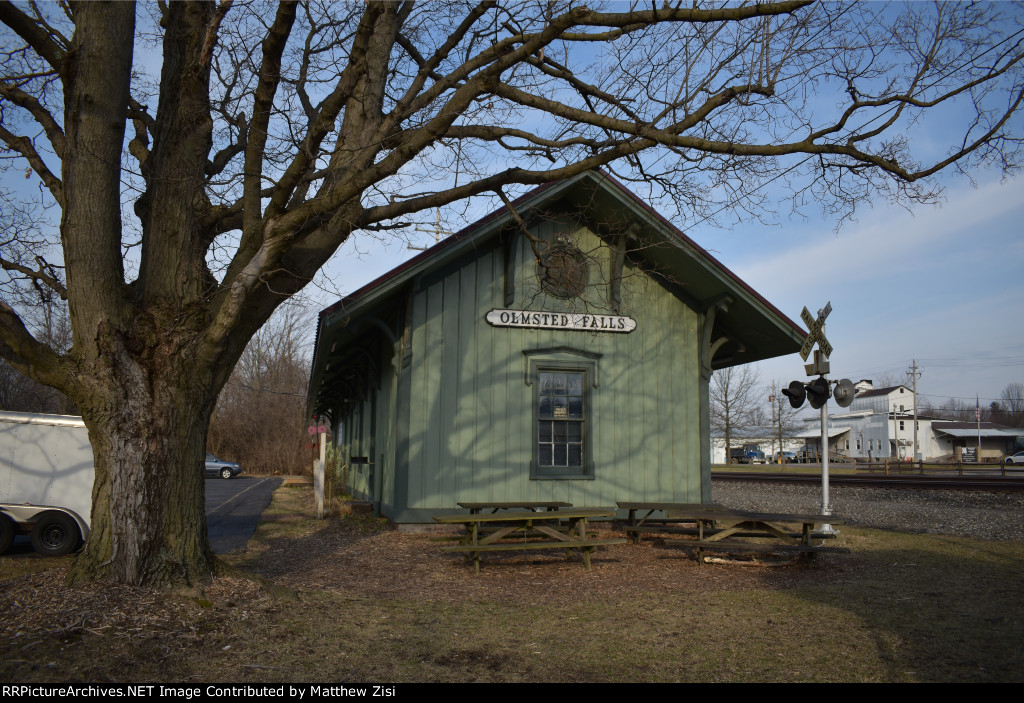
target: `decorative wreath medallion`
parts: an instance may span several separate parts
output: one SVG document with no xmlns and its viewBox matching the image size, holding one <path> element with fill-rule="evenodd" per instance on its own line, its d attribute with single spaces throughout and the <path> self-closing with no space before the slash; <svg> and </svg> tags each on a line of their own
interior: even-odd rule
<svg viewBox="0 0 1024 703">
<path fill-rule="evenodd" d="M 588 267 L 585 255 L 572 245 L 562 244 L 551 248 L 541 261 L 539 274 L 542 287 L 548 293 L 563 299 L 573 298 L 580 295 L 586 287 L 588 280 Z"/>
</svg>

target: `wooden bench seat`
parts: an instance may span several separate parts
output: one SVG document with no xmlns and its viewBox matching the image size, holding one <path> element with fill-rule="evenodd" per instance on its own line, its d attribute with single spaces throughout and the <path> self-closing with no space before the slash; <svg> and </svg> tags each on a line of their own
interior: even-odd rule
<svg viewBox="0 0 1024 703">
<path fill-rule="evenodd" d="M 634 533 L 686 535 L 694 536 L 699 535 L 701 531 L 697 527 L 689 528 L 679 527 L 642 525 L 633 527 L 627 526 L 622 528 L 625 533 L 630 534 Z M 832 539 L 836 538 L 836 533 L 812 531 L 810 535 L 810 539 Z M 764 532 L 735 532 L 734 535 L 738 537 L 759 537 L 764 536 Z M 721 531 L 713 528 L 705 528 L 702 533 L 706 536 L 711 536 Z M 802 532 L 791 532 L 785 534 L 794 539 L 799 539 L 803 537 Z"/>
<path fill-rule="evenodd" d="M 515 533 L 517 538 L 523 537 L 530 538 L 544 538 L 546 534 L 537 530 L 520 530 Z M 432 537 L 431 541 L 448 541 L 463 540 L 465 536 L 454 534 L 450 535 Z M 496 526 L 482 527 L 478 528 L 478 534 L 482 537 L 496 532 L 502 527 Z M 596 537 L 599 532 L 587 529 L 587 537 Z"/>
<path fill-rule="evenodd" d="M 585 548 L 617 544 L 625 544 L 628 540 L 621 538 L 604 538 L 596 539 L 579 540 L 560 542 L 523 542 L 519 543 L 505 542 L 496 544 L 480 545 L 465 544 L 444 546 L 440 550 L 450 552 L 471 552 L 486 551 L 490 552 L 501 551 L 514 551 L 524 549 L 568 549 Z"/>
<path fill-rule="evenodd" d="M 459 506 L 469 510 L 471 514 L 478 514 L 488 510 L 494 513 L 500 510 L 530 510 L 537 511 L 541 510 L 550 511 L 556 511 L 562 508 L 572 508 L 572 503 L 561 501 L 529 501 L 527 502 L 458 502 Z"/>
<path fill-rule="evenodd" d="M 468 559 L 472 558 L 477 564 L 477 571 L 479 571 L 479 560 L 478 556 L 480 552 L 492 552 L 525 550 L 554 549 L 566 550 L 568 559 L 572 549 L 579 549 L 582 553 L 585 567 L 587 571 L 591 571 L 590 560 L 590 554 L 599 546 L 604 546 L 616 544 L 624 544 L 628 541 L 623 538 L 604 538 L 598 539 L 575 540 L 558 542 L 507 542 L 483 545 L 464 544 L 444 546 L 440 550 L 447 552 L 463 552 Z"/>
</svg>

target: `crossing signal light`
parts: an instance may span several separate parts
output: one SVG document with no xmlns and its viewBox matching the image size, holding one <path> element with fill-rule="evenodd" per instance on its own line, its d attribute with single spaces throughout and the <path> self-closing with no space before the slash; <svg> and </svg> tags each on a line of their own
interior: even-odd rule
<svg viewBox="0 0 1024 703">
<path fill-rule="evenodd" d="M 790 403 L 793 408 L 799 408 L 804 402 L 806 395 L 804 384 L 798 381 L 792 381 L 787 389 L 783 389 L 782 393 L 788 397 Z"/>
<path fill-rule="evenodd" d="M 813 409 L 820 409 L 826 402 L 830 396 L 830 387 L 828 381 L 821 377 L 806 385 L 806 392 L 809 403 Z"/>
<path fill-rule="evenodd" d="M 852 404 L 855 394 L 855 389 L 851 381 L 845 378 L 837 382 L 834 396 L 831 390 L 829 381 L 822 376 L 809 383 L 803 383 L 799 381 L 793 381 L 782 392 L 788 399 L 793 408 L 800 408 L 806 398 L 813 409 L 820 409 L 830 397 L 834 397 L 836 403 L 841 407 L 848 407 Z"/>
<path fill-rule="evenodd" d="M 855 394 L 855 389 L 853 383 L 848 379 L 843 379 L 838 381 L 834 392 L 833 397 L 837 405 L 841 407 L 848 407 L 852 404 Z"/>
</svg>

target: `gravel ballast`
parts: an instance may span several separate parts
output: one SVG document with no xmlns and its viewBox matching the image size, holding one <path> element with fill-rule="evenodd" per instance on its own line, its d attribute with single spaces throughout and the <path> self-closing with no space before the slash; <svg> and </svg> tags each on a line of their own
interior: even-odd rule
<svg viewBox="0 0 1024 703">
<path fill-rule="evenodd" d="M 834 514 L 842 517 L 846 524 L 910 532 L 921 532 L 962 536 L 988 540 L 1024 540 L 1024 494 L 970 491 L 864 488 L 832 485 L 829 490 Z M 821 513 L 821 487 L 754 482 L 717 481 L 713 482 L 713 501 L 734 509 L 779 513 Z"/>
</svg>

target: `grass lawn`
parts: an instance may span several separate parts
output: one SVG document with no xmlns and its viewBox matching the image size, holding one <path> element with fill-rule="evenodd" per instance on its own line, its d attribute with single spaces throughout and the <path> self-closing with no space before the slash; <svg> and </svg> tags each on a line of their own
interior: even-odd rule
<svg viewBox="0 0 1024 703">
<path fill-rule="evenodd" d="M 1024 574 L 1024 544 L 845 528 L 839 540 L 852 554 L 829 556 L 809 566 L 702 565 L 650 543 L 598 551 L 593 573 L 576 563 L 527 555 L 486 561 L 479 577 L 457 557 L 442 555 L 428 536 L 396 533 L 381 520 L 346 514 L 323 521 L 311 520 L 309 488 L 280 488 L 248 550 L 225 559 L 234 571 L 202 589 L 166 592 L 120 587 L 66 588 L 61 580 L 69 560 L 21 556 L 0 558 L 0 678 L 6 682 L 147 681 L 497 682 L 882 681 L 1019 681 L 1024 679 L 1024 605 L 1019 593 Z"/>
</svg>

